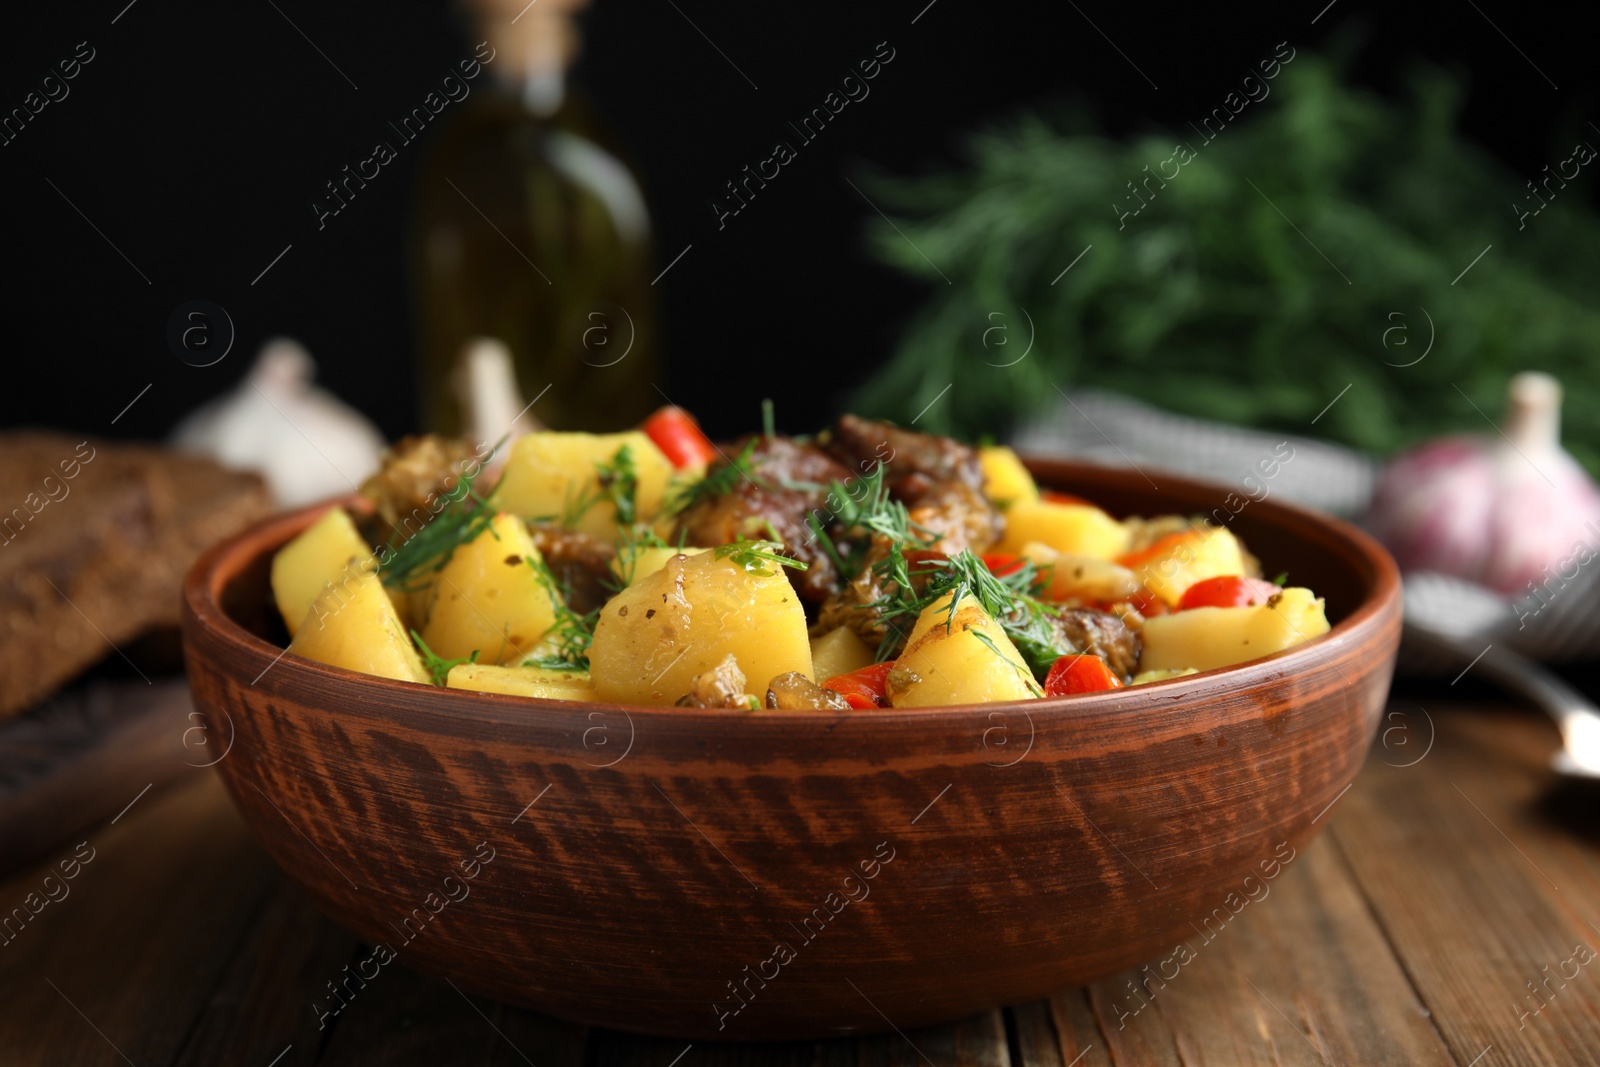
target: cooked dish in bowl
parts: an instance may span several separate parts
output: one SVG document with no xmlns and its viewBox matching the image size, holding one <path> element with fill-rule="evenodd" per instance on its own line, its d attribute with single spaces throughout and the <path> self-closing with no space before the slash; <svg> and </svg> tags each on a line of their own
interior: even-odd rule
<svg viewBox="0 0 1600 1067">
<path fill-rule="evenodd" d="M 1090 500 L 1040 489 L 1009 448 L 965 444 L 847 415 L 816 436 L 796 439 L 765 430 L 719 450 L 683 410 L 669 407 L 625 434 L 531 433 L 510 442 L 503 466 L 492 476 L 484 471 L 485 449 L 435 437 L 403 440 L 349 509 L 335 505 L 276 553 L 271 574 L 273 596 L 291 636 L 288 651 L 323 663 L 398 680 L 554 700 L 710 708 L 845 711 L 1019 701 L 1120 688 L 1242 663 L 1281 651 L 1329 630 L 1323 602 L 1308 588 L 1262 579 L 1260 564 L 1226 525 L 1205 514 L 1117 519 Z"/>
<path fill-rule="evenodd" d="M 1382 548 L 1355 528 L 1258 494 L 1245 505 L 1225 486 L 1059 461 L 1032 461 L 1039 484 L 1099 502 L 1115 517 L 1175 512 L 1216 517 L 1271 565 L 1326 596 L 1330 633 L 1240 666 L 1072 697 L 858 711 L 760 711 L 535 699 L 374 677 L 287 653 L 269 576 L 279 552 L 329 513 L 325 506 L 277 516 L 207 551 L 185 581 L 184 641 L 196 711 L 223 754 L 216 764 L 251 832 L 320 908 L 369 944 L 391 948 L 406 965 L 478 993 L 586 1024 L 700 1039 L 808 1038 L 928 1024 L 1039 997 L 1169 955 L 1271 859 L 1289 856 L 1329 822 L 1380 725 L 1399 634 L 1400 577 Z M 466 901 L 438 913 L 440 879 L 486 843 L 497 855 Z M 404 499 L 405 467 L 390 466 L 391 496 L 350 507 L 362 529 Z M 579 596 L 583 570 L 552 546 L 538 545 L 545 564 Z"/>
</svg>

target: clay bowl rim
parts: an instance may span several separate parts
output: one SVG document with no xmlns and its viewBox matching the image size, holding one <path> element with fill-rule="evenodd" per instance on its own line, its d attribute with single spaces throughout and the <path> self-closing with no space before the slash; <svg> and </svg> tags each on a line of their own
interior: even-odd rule
<svg viewBox="0 0 1600 1067">
<path fill-rule="evenodd" d="M 246 657 L 272 661 L 252 685 L 275 673 L 274 690 L 303 672 L 337 686 L 355 684 L 369 687 L 371 700 L 337 709 L 342 714 L 380 712 L 388 721 L 414 730 L 436 727 L 441 714 L 455 716 L 494 709 L 501 723 L 550 709 L 568 713 L 613 709 L 670 722 L 680 729 L 697 722 L 721 727 L 734 720 L 790 728 L 807 720 L 823 726 L 844 717 L 868 716 L 886 724 L 965 725 L 975 713 L 1013 708 L 1070 719 L 1078 710 L 1088 716 L 1127 712 L 1129 722 L 1147 721 L 1151 713 L 1182 714 L 1189 708 L 1188 696 L 1215 695 L 1221 677 L 1231 675 L 1229 691 L 1284 682 L 1300 666 L 1316 668 L 1322 647 L 1370 629 L 1400 598 L 1401 580 L 1398 566 L 1377 540 L 1351 523 L 1300 505 L 1264 499 L 1250 506 L 1271 515 L 1271 524 L 1307 523 L 1346 543 L 1373 574 L 1371 588 L 1356 608 L 1320 636 L 1262 658 L 1180 677 L 1094 693 L 1032 699 L 870 711 L 843 711 L 710 709 L 595 701 L 562 701 L 447 688 L 366 674 L 294 656 L 247 629 L 224 611 L 220 598 L 223 575 L 237 575 L 264 553 L 276 550 L 328 508 L 348 504 L 355 498 L 343 495 L 268 517 L 210 547 L 193 564 L 183 584 L 184 607 L 196 625 Z M 1078 471 L 1101 477 L 1122 472 L 1120 468 L 1051 457 L 1023 456 L 1025 464 L 1047 483 L 1067 481 Z M 1177 489 L 1175 496 L 1232 492 L 1220 484 L 1163 472 L 1164 483 Z M 425 691 L 432 694 L 425 707 L 416 702 Z M 1169 699 L 1153 702 L 1148 695 L 1159 691 Z M 384 693 L 396 693 L 402 699 L 382 700 Z M 1249 717 L 1241 708 L 1234 717 Z"/>
</svg>

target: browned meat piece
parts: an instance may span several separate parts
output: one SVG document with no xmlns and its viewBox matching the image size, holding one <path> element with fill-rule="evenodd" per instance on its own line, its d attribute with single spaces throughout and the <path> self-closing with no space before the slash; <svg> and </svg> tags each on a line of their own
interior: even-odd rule
<svg viewBox="0 0 1600 1067">
<path fill-rule="evenodd" d="M 596 536 L 563 528 L 558 525 L 541 523 L 530 526 L 532 540 L 557 581 L 568 591 L 568 606 L 582 615 L 601 606 L 613 595 L 618 581 L 610 568 L 616 552 L 614 545 Z"/>
<path fill-rule="evenodd" d="M 789 672 L 773 678 L 766 695 L 766 705 L 769 709 L 788 710 L 850 710 L 850 703 L 839 694 L 821 687 L 799 672 Z"/>
<path fill-rule="evenodd" d="M 953 556 L 964 548 L 980 554 L 997 542 L 1003 533 L 1004 521 L 1001 514 L 980 491 L 963 481 L 953 480 L 933 483 L 918 498 L 909 511 L 910 520 L 922 530 L 938 535 L 939 539 L 931 548 Z"/>
<path fill-rule="evenodd" d="M 431 435 L 405 437 L 386 450 L 379 470 L 367 478 L 360 488 L 360 494 L 372 504 L 372 514 L 361 520 L 363 531 L 375 544 L 402 543 L 431 521 L 440 509 L 439 499 L 462 495 L 458 483 L 464 474 L 472 476 L 479 470 L 479 460 L 473 447 L 467 440 Z"/>
<path fill-rule="evenodd" d="M 887 556 L 887 546 L 879 544 L 869 551 L 860 573 L 853 581 L 843 584 L 823 602 L 817 619 L 810 631 L 816 636 L 842 626 L 851 629 L 872 649 L 880 648 L 886 633 L 880 610 L 869 606 L 884 595 L 884 590 L 873 571 L 873 564 Z M 903 635 L 899 641 L 891 643 L 891 648 L 897 648 L 904 640 Z"/>
<path fill-rule="evenodd" d="M 885 466 L 885 481 L 897 497 L 912 502 L 932 483 L 958 481 L 980 490 L 984 481 L 977 451 L 950 438 L 903 429 L 887 422 L 868 420 L 846 413 L 824 435 L 829 452 L 842 463 L 863 474 L 870 473 L 880 460 Z"/>
<path fill-rule="evenodd" d="M 738 708 L 753 711 L 754 698 L 745 693 L 746 680 L 733 655 L 729 654 L 717 667 L 695 676 L 690 685 L 690 692 L 676 701 L 676 706 L 702 708 Z"/>
<path fill-rule="evenodd" d="M 1051 621 L 1060 642 L 1081 652 L 1101 656 L 1116 675 L 1126 678 L 1136 670 L 1141 647 L 1141 636 L 1115 615 L 1090 609 L 1070 608 L 1052 614 Z"/>
<path fill-rule="evenodd" d="M 937 536 L 930 549 L 952 556 L 966 548 L 980 554 L 994 544 L 1003 529 L 1003 519 L 982 494 L 960 480 L 936 483 L 909 512 L 914 534 Z M 874 650 L 883 644 L 887 632 L 879 610 L 869 606 L 885 594 L 872 566 L 887 557 L 890 546 L 886 538 L 876 537 L 862 564 L 862 570 L 854 580 L 844 585 L 825 600 L 813 631 L 820 634 L 839 626 L 848 626 Z M 898 633 L 889 636 L 888 650 L 897 653 L 913 620 L 903 620 Z M 920 588 L 926 579 L 915 579 Z"/>
<path fill-rule="evenodd" d="M 830 515 L 826 501 L 831 482 L 848 480 L 850 473 L 817 447 L 780 436 L 758 436 L 748 462 L 750 477 L 737 479 L 728 493 L 694 503 L 679 519 L 679 529 L 690 546 L 714 547 L 742 539 L 775 539 L 783 542 L 786 554 L 807 564 L 807 569 L 787 571 L 801 598 L 818 603 L 834 591 L 839 581 L 836 570 L 805 521 L 813 511 L 825 523 Z M 748 438 L 729 451 L 729 455 L 738 455 Z M 727 467 L 727 460 L 715 462 L 711 472 Z"/>
</svg>

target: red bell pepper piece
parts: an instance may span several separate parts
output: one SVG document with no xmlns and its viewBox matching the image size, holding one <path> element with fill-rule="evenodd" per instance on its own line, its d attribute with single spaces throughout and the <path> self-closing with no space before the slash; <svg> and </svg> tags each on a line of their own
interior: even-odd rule
<svg viewBox="0 0 1600 1067">
<path fill-rule="evenodd" d="M 694 417 L 682 408 L 670 405 L 657 410 L 644 421 L 641 428 L 677 469 L 703 468 L 718 454 L 716 448 L 701 430 Z"/>
<path fill-rule="evenodd" d="M 1027 560 L 1019 555 L 1007 553 L 993 553 L 984 555 L 980 558 L 992 574 L 997 577 L 1004 577 L 1020 570 L 1026 565 Z"/>
<path fill-rule="evenodd" d="M 1043 687 L 1047 696 L 1059 696 L 1108 690 L 1121 687 L 1122 683 L 1099 656 L 1091 655 L 1068 655 L 1058 658 L 1049 671 Z"/>
<path fill-rule="evenodd" d="M 1190 586 L 1183 594 L 1177 607 L 1179 611 L 1200 607 L 1242 607 L 1262 604 L 1283 590 L 1273 583 L 1259 579 L 1240 576 L 1219 576 L 1202 580 Z"/>
<path fill-rule="evenodd" d="M 822 683 L 822 687 L 838 693 L 848 701 L 852 708 L 866 710 L 884 707 L 886 697 L 886 678 L 896 661 L 890 660 L 831 678 Z"/>
</svg>

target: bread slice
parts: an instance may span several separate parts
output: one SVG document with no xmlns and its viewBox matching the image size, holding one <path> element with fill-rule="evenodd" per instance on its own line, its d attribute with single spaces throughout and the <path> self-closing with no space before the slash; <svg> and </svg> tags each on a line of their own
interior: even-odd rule
<svg viewBox="0 0 1600 1067">
<path fill-rule="evenodd" d="M 212 461 L 149 445 L 125 444 L 40 432 L 0 433 L 0 720 L 12 716 L 141 634 L 178 623 L 182 579 L 201 550 L 271 511 L 271 498 L 258 476 L 226 470 Z"/>
</svg>

